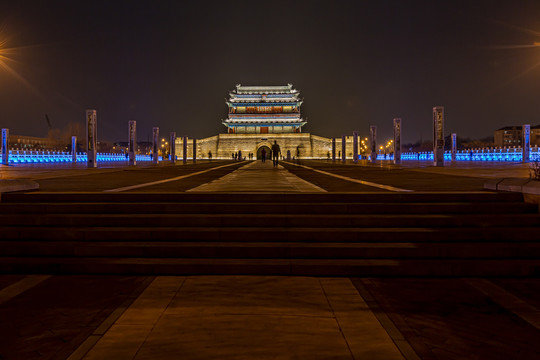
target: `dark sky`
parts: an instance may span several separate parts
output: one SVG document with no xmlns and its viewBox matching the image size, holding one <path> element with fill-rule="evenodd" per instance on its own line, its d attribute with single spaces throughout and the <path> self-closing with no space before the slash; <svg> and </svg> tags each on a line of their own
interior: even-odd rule
<svg viewBox="0 0 540 360">
<path fill-rule="evenodd" d="M 292 83 L 305 99 L 301 114 L 309 120 L 303 131 L 329 137 L 351 134 L 354 129 L 367 136 L 370 124 L 378 125 L 381 138 L 391 137 L 392 117 L 403 117 L 403 142 L 431 138 L 431 108 L 443 104 L 447 114 L 445 133 L 457 132 L 459 136 L 477 138 L 489 136 L 499 127 L 522 123 L 540 124 L 540 67 L 529 69 L 540 63 L 540 48 L 531 47 L 507 49 L 502 46 L 531 45 L 540 38 L 540 1 L 246 1 L 32 1 L 0 2 L 1 39 L 8 39 L 7 47 L 23 47 L 7 55 L 13 60 L 6 62 L 21 78 L 0 67 L 0 126 L 10 128 L 12 133 L 46 137 L 48 129 L 44 114 L 48 114 L 54 127 L 63 129 L 70 122 L 84 122 L 84 109 L 95 108 L 98 112 L 98 138 L 126 142 L 128 120 L 137 120 L 139 140 L 147 140 L 153 126 L 159 126 L 163 135 L 172 131 L 192 137 L 207 137 L 226 131 L 220 120 L 226 117 L 227 109 L 224 100 L 235 85 L 275 85 Z"/>
</svg>

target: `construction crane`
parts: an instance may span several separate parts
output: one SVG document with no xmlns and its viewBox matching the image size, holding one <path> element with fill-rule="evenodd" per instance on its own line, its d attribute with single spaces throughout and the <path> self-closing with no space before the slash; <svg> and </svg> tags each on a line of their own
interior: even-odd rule
<svg viewBox="0 0 540 360">
<path fill-rule="evenodd" d="M 47 114 L 45 114 L 46 121 L 49 129 L 50 131 L 52 128 L 52 127 L 51 123 Z"/>
</svg>

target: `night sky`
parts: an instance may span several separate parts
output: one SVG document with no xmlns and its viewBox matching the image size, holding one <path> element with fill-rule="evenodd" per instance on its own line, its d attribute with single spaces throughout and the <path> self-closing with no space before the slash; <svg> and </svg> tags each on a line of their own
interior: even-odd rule
<svg viewBox="0 0 540 360">
<path fill-rule="evenodd" d="M 84 109 L 95 108 L 98 112 L 98 138 L 114 141 L 127 141 L 127 121 L 137 120 L 139 140 L 149 140 L 152 126 L 159 126 L 163 135 L 175 130 L 178 135 L 200 138 L 226 132 L 220 121 L 228 115 L 224 100 L 236 85 L 278 85 L 292 83 L 304 99 L 302 114 L 309 121 L 302 131 L 329 137 L 351 134 L 355 129 L 367 137 L 370 124 L 378 125 L 381 138 L 391 137 L 392 117 L 403 118 L 403 143 L 429 139 L 432 133 L 431 112 L 434 105 L 445 105 L 446 114 L 445 133 L 457 132 L 460 137 L 482 138 L 505 125 L 540 124 L 540 65 L 540 49 L 531 45 L 540 41 L 540 1 L 246 1 L 93 1 L 3 1 L 0 6 L 0 41 L 7 40 L 5 48 L 18 48 L 3 54 L 11 59 L 3 61 L 15 72 L 0 67 L 0 126 L 10 128 L 11 133 L 45 137 L 48 130 L 45 114 L 49 116 L 53 127 L 63 129 L 71 122 L 84 123 Z"/>
</svg>

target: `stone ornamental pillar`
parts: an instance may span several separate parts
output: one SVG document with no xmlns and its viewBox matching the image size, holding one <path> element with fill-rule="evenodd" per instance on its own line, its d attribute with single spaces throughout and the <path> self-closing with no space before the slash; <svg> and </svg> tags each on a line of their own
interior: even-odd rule
<svg viewBox="0 0 540 360">
<path fill-rule="evenodd" d="M 358 163 L 358 133 L 359 132 L 355 131 L 353 133 L 353 161 L 354 163 Z"/>
<path fill-rule="evenodd" d="M 152 155 L 152 160 L 153 164 L 158 164 L 159 162 L 159 127 L 153 127 L 153 145 L 152 150 L 153 148 Z"/>
<path fill-rule="evenodd" d="M 375 125 L 371 125 L 370 128 L 370 134 L 371 154 L 371 163 L 375 163 L 377 159 L 377 144 L 376 140 L 377 134 L 377 128 Z"/>
<path fill-rule="evenodd" d="M 129 121 L 128 134 L 128 155 L 129 165 L 133 165 L 132 166 L 136 165 L 136 154 L 137 150 L 136 133 L 136 121 Z"/>
<path fill-rule="evenodd" d="M 186 164 L 187 162 L 187 138 L 185 135 L 183 138 L 183 163 Z"/>
<path fill-rule="evenodd" d="M 72 162 L 75 163 L 77 162 L 77 136 L 72 136 L 72 143 L 71 148 Z"/>
<path fill-rule="evenodd" d="M 456 133 L 452 133 L 451 136 L 452 146 L 451 155 L 451 159 L 452 161 L 456 161 L 457 157 L 456 155 L 457 153 L 457 135 Z"/>
<path fill-rule="evenodd" d="M 346 163 L 346 137 L 344 134 L 342 137 L 342 144 L 341 142 L 342 148 L 342 153 L 341 151 L 342 158 L 342 162 Z"/>
<path fill-rule="evenodd" d="M 401 164 L 401 125 L 402 121 L 401 118 L 394 118 L 393 120 L 394 132 L 394 164 L 399 165 L 397 164 Z"/>
<path fill-rule="evenodd" d="M 530 124 L 526 124 L 522 126 L 522 162 L 527 163 L 530 161 Z"/>
<path fill-rule="evenodd" d="M 5 165 L 9 165 L 9 129 L 5 128 L 3 129 L 2 130 L 2 164 Z"/>
<path fill-rule="evenodd" d="M 193 161 L 195 164 L 197 157 L 197 141 L 195 138 L 191 141 L 193 141 Z"/>
<path fill-rule="evenodd" d="M 176 148 L 175 144 L 176 140 L 176 132 L 171 132 L 170 135 L 169 143 L 170 145 L 170 162 L 174 164 L 176 163 Z"/>
<path fill-rule="evenodd" d="M 86 150 L 87 154 L 87 168 L 97 168 L 97 114 L 96 110 L 92 109 L 88 109 L 86 112 L 86 124 L 87 146 Z"/>
<path fill-rule="evenodd" d="M 335 161 L 336 159 L 336 139 L 334 138 L 332 138 L 332 161 Z"/>
<path fill-rule="evenodd" d="M 444 167 L 444 106 L 437 106 L 433 108 L 433 127 L 434 131 L 433 136 L 433 146 L 434 166 L 440 167 Z"/>
</svg>

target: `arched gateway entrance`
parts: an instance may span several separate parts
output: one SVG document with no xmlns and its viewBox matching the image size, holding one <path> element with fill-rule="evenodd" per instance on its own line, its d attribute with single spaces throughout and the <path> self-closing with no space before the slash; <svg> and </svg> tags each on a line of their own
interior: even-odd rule
<svg viewBox="0 0 540 360">
<path fill-rule="evenodd" d="M 257 149 L 256 159 L 258 160 L 261 160 L 262 158 L 262 150 L 264 149 L 266 152 L 266 159 L 270 159 L 271 151 L 269 147 L 265 145 L 261 146 Z"/>
</svg>

